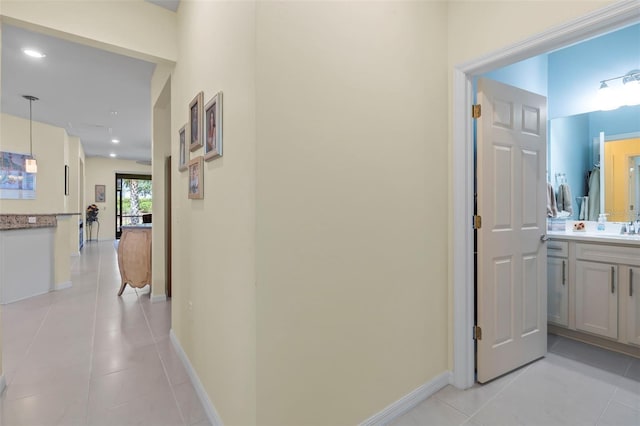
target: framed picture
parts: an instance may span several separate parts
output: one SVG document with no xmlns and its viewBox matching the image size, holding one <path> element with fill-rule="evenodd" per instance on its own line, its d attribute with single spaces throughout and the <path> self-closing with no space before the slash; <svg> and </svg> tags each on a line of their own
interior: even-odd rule
<svg viewBox="0 0 640 426">
<path fill-rule="evenodd" d="M 190 161 L 188 166 L 189 170 L 189 177 L 188 198 L 193 199 L 204 199 L 203 188 L 203 156 L 198 156 Z"/>
<path fill-rule="evenodd" d="M 184 171 L 188 168 L 187 164 L 187 160 L 188 152 L 186 144 L 186 130 L 187 124 L 184 124 L 179 131 L 179 162 L 178 167 L 179 171 Z"/>
<path fill-rule="evenodd" d="M 70 166 L 66 165 L 64 167 L 64 178 L 65 180 L 64 193 L 67 197 L 69 194 L 69 188 L 70 184 L 69 179 L 70 181 L 69 171 L 69 167 Z"/>
<path fill-rule="evenodd" d="M 218 92 L 205 106 L 204 110 L 205 122 L 205 141 L 204 160 L 207 161 L 222 156 L 222 92 Z"/>
<path fill-rule="evenodd" d="M 189 113 L 190 135 L 190 143 L 189 148 L 191 152 L 203 146 L 202 130 L 203 126 L 202 124 L 203 120 L 203 92 L 199 92 L 194 98 L 189 105 Z"/>
<path fill-rule="evenodd" d="M 95 185 L 95 202 L 99 202 L 102 203 L 106 202 L 106 190 L 105 185 Z"/>
</svg>

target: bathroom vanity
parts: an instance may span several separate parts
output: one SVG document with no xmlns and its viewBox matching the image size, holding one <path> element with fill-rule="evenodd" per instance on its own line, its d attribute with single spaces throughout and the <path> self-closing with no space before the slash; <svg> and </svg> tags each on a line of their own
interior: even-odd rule
<svg viewBox="0 0 640 426">
<path fill-rule="evenodd" d="M 597 231 L 590 226 L 585 232 L 563 231 L 548 231 L 548 323 L 550 332 L 581 340 L 636 356 L 640 356 L 640 235 L 622 235 L 615 233 L 616 225 L 609 223 L 607 231 Z M 566 229 L 572 229 L 572 224 L 568 224 Z"/>
</svg>

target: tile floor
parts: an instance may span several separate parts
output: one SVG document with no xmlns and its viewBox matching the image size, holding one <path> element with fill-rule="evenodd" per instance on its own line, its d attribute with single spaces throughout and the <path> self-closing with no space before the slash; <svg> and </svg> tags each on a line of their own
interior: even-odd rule
<svg viewBox="0 0 640 426">
<path fill-rule="evenodd" d="M 3 365 L 8 387 L 0 398 L 0 426 L 94 425 L 115 426 L 135 425 L 200 426 L 209 424 L 189 379 L 169 340 L 171 302 L 150 304 L 147 288 L 141 290 L 127 289 L 120 299 L 116 295 L 119 285 L 119 276 L 115 251 L 111 242 L 86 244 L 82 256 L 72 260 L 72 288 L 3 306 Z M 555 336 L 549 336 L 549 353 L 547 357 L 488 384 L 463 391 L 448 386 L 394 422 L 394 426 L 423 425 L 640 425 L 640 360 Z"/>
<path fill-rule="evenodd" d="M 548 344 L 549 354 L 544 358 L 483 386 L 477 385 L 467 391 L 460 391 L 451 386 L 446 387 L 394 422 L 393 426 L 454 425 L 510 425 L 619 425 L 640 426 L 640 360 L 631 357 L 560 337 L 549 335 Z"/>
<path fill-rule="evenodd" d="M 2 306 L 3 368 L 8 385 L 0 398 L 0 426 L 95 425 L 114 426 L 137 425 L 198 426 L 209 425 L 203 408 L 169 339 L 171 302 L 150 304 L 148 288 L 135 290 L 128 287 L 121 298 L 117 297 L 119 275 L 115 250 L 112 242 L 92 242 L 85 245 L 80 257 L 72 258 L 72 288 Z"/>
</svg>

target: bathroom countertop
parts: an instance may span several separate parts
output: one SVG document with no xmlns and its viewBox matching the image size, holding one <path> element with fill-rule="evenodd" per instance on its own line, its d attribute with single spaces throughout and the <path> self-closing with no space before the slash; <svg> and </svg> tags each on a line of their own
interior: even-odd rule
<svg viewBox="0 0 640 426">
<path fill-rule="evenodd" d="M 547 234 L 551 239 L 574 240 L 600 243 L 617 244 L 640 246 L 640 235 L 625 235 L 594 231 L 580 232 L 582 231 L 548 231 Z"/>
</svg>

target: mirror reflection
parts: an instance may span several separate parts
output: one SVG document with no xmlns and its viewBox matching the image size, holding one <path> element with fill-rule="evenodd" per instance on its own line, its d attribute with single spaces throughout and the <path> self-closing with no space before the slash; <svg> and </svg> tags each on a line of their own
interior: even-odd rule
<svg viewBox="0 0 640 426">
<path fill-rule="evenodd" d="M 578 220 L 596 220 L 601 212 L 607 213 L 609 221 L 626 221 L 635 220 L 640 212 L 640 105 L 623 107 L 610 111 L 597 111 L 566 117 L 557 118 L 550 120 L 549 133 L 549 181 L 557 191 L 563 183 L 569 186 L 572 195 L 571 208 L 568 218 Z"/>
</svg>

